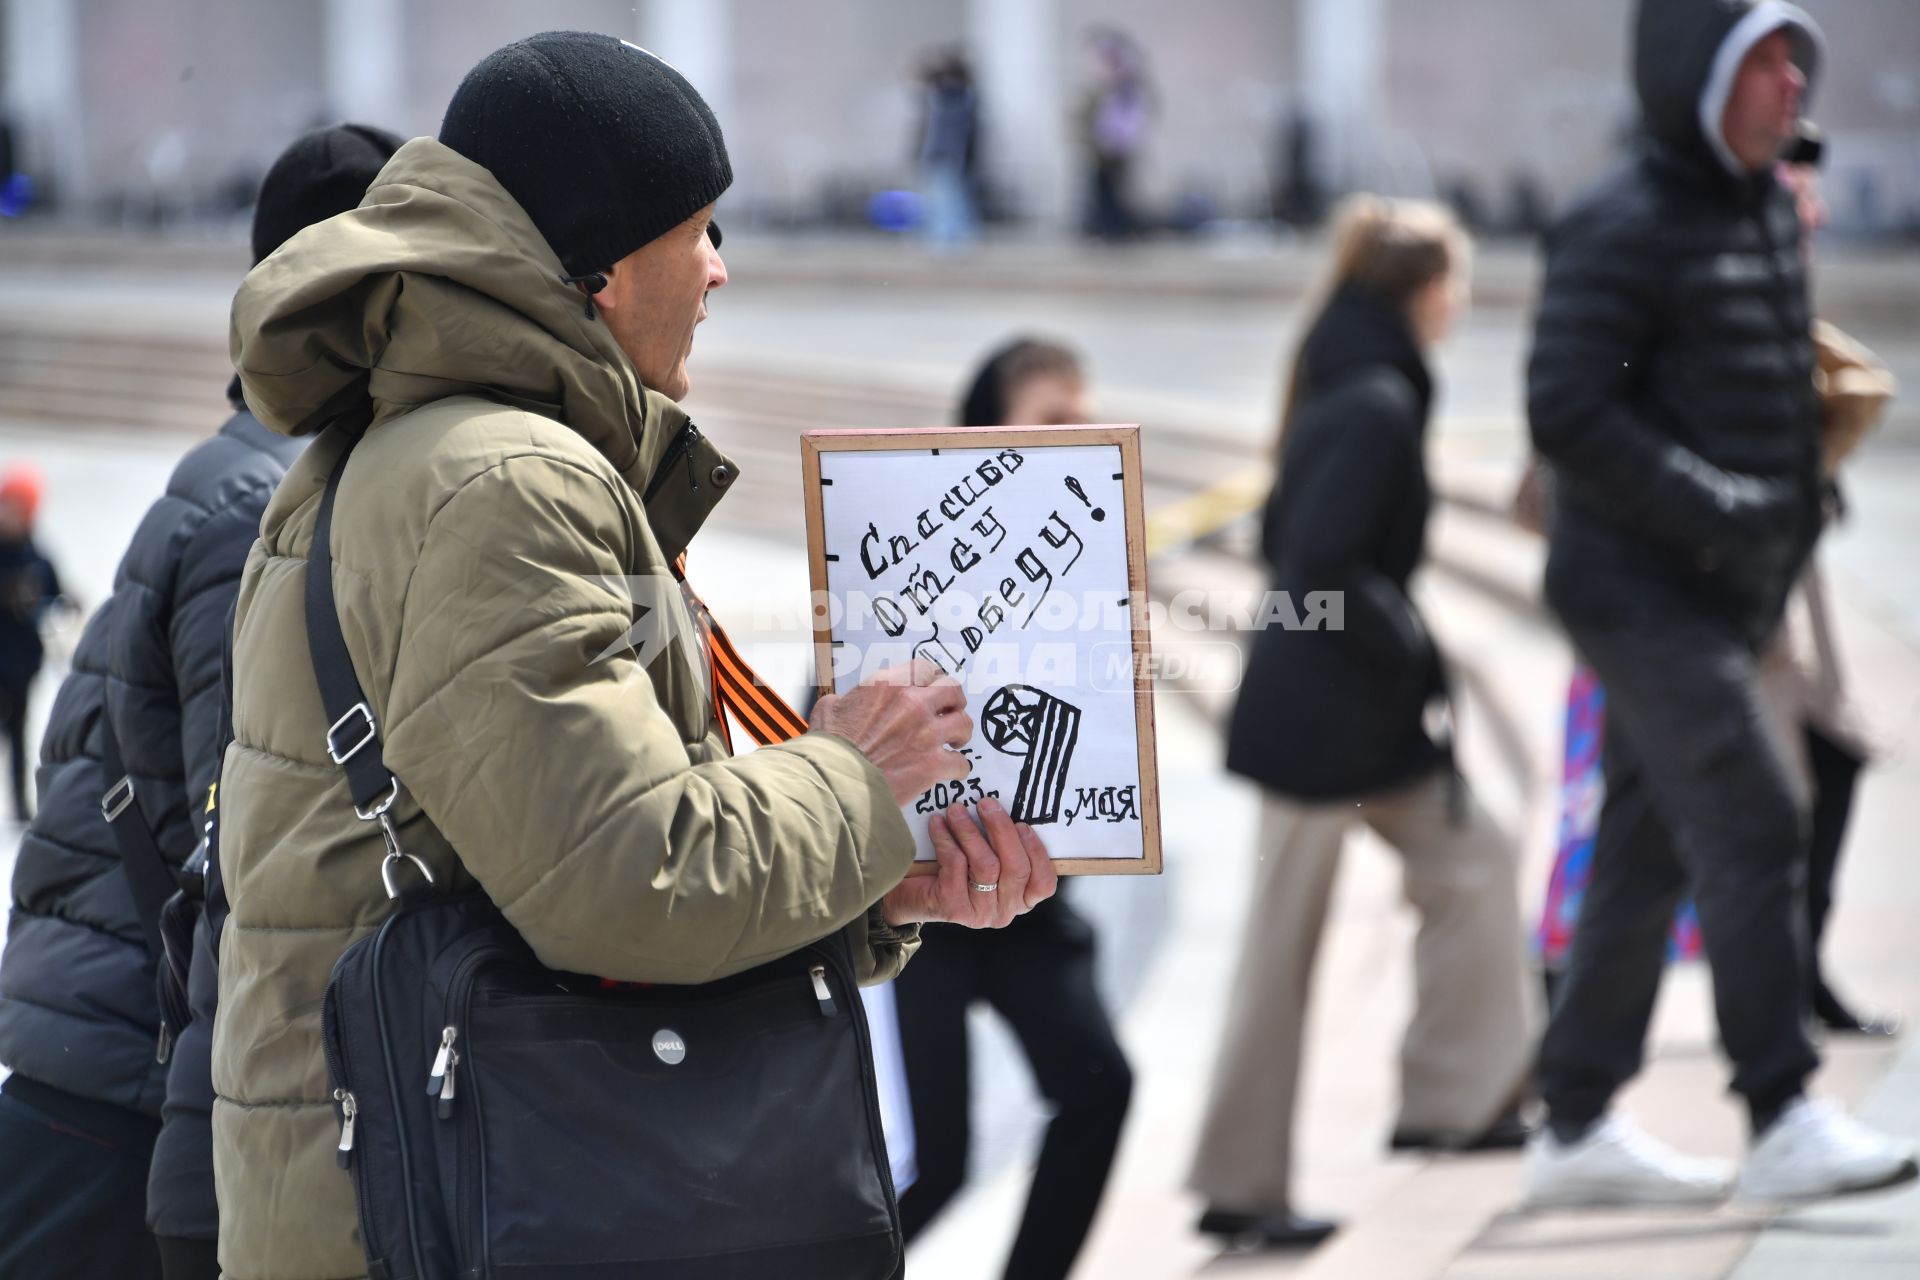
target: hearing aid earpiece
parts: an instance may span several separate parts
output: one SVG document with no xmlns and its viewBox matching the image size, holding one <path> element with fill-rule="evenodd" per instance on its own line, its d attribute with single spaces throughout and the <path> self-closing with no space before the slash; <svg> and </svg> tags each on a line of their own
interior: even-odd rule
<svg viewBox="0 0 1920 1280">
<path fill-rule="evenodd" d="M 564 275 L 559 278 L 562 283 L 581 288 L 586 295 L 585 314 L 586 318 L 593 319 L 595 315 L 593 295 L 607 287 L 608 281 L 604 273 L 596 271 L 574 275 Z"/>
</svg>

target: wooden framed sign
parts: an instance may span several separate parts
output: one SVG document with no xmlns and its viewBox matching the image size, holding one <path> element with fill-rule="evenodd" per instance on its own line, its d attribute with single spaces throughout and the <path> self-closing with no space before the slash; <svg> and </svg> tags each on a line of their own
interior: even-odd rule
<svg viewBox="0 0 1920 1280">
<path fill-rule="evenodd" d="M 822 691 L 846 692 L 884 667 L 927 658 L 965 685 L 976 734 L 964 749 L 974 768 L 963 782 L 940 784 L 907 807 L 923 871 L 932 868 L 927 816 L 952 804 L 996 796 L 1015 819 L 1034 826 L 1062 874 L 1158 874 L 1161 855 L 1137 425 L 805 432 L 802 449 L 817 670 Z"/>
</svg>

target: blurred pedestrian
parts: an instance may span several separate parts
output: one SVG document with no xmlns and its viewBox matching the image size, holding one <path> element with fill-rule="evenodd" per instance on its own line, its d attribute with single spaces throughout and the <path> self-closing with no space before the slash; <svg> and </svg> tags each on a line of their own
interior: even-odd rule
<svg viewBox="0 0 1920 1280">
<path fill-rule="evenodd" d="M 1837 993 L 1822 965 L 1822 953 L 1840 859 L 1861 774 L 1872 759 L 1867 737 L 1848 696 L 1825 581 L 1816 559 L 1811 559 L 1800 579 L 1787 618 L 1760 659 L 1761 679 L 1777 717 L 1788 729 L 1788 741 L 1811 799 L 1805 906 L 1807 927 L 1806 992 L 1815 1021 L 1831 1033 L 1888 1037 L 1898 1030 L 1895 1018 L 1860 1013 Z M 1821 464 L 1827 489 L 1824 513 L 1828 524 L 1845 517 L 1845 509 L 1838 468 L 1879 423 L 1896 390 L 1892 376 L 1873 353 L 1831 324 L 1816 320 L 1814 330 L 1821 404 Z M 1814 235 L 1825 225 L 1827 212 L 1818 177 L 1825 146 L 1819 128 L 1804 118 L 1779 167 L 1779 177 L 1793 194 L 1805 236 L 1809 266 Z"/>
<path fill-rule="evenodd" d="M 1803 1027 L 1802 954 L 1792 880 L 1806 852 L 1806 808 L 1758 684 L 1757 653 L 1772 635 L 1821 524 L 1812 323 L 1794 201 L 1773 170 L 1795 127 L 1822 45 L 1811 18 L 1779 0 L 1643 0 L 1636 19 L 1635 76 L 1646 136 L 1629 163 L 1571 210 L 1552 232 L 1528 387 L 1533 442 L 1555 470 L 1555 505 L 1546 597 L 1607 689 L 1606 792 L 1588 892 L 1541 1054 L 1539 1076 L 1549 1123 L 1528 1154 L 1527 1194 L 1534 1205 L 1715 1203 L 1733 1189 L 1733 1169 L 1672 1151 L 1610 1110 L 1614 1095 L 1639 1069 L 1674 908 L 1691 887 L 1714 980 L 1716 1016 L 1754 1136 L 1738 1190 L 1752 1200 L 1798 1200 L 1881 1186 L 1915 1176 L 1913 1151 L 1804 1096 L 1818 1059 Z"/>
<path fill-rule="evenodd" d="M 1133 167 L 1146 142 L 1156 106 L 1146 70 L 1144 52 L 1133 38 L 1114 28 L 1101 27 L 1089 33 L 1089 47 L 1095 62 L 1095 77 L 1083 100 L 1079 117 L 1079 134 L 1087 165 L 1087 206 L 1084 225 L 1087 235 L 1097 240 L 1124 241 L 1140 230 L 1130 187 Z"/>
<path fill-rule="evenodd" d="M 958 49 L 940 52 L 929 59 L 922 76 L 922 118 L 918 156 L 927 241 L 936 249 L 949 250 L 963 247 L 974 239 L 977 232 L 976 165 L 979 128 L 979 101 L 969 64 Z"/>
<path fill-rule="evenodd" d="M 1275 1247 L 1313 1245 L 1336 1226 L 1296 1214 L 1291 1192 L 1294 1122 L 1311 976 L 1343 844 L 1354 827 L 1368 826 L 1402 854 L 1405 894 L 1422 918 L 1415 950 L 1416 1008 L 1402 1047 L 1400 1113 L 1390 1143 L 1395 1149 L 1459 1151 L 1517 1147 L 1527 1136 L 1517 1109 L 1531 1051 L 1515 844 L 1490 818 L 1461 778 L 1453 761 L 1443 661 L 1407 589 L 1423 557 L 1431 494 L 1422 450 L 1434 392 L 1428 353 L 1448 335 L 1466 301 L 1469 242 L 1452 215 L 1435 205 L 1357 197 L 1338 215 L 1330 295 L 1297 353 L 1281 433 L 1279 478 L 1265 511 L 1262 544 L 1273 587 L 1299 601 L 1314 592 L 1339 592 L 1343 600 L 1343 629 L 1268 628 L 1256 634 L 1228 735 L 1228 767 L 1264 789 L 1258 876 L 1226 1017 L 1227 1028 L 1189 1184 L 1207 1199 L 1200 1232 Z"/>
<path fill-rule="evenodd" d="M 209 1054 L 212 1035 L 214 921 L 203 918 L 174 943 L 190 973 L 191 1023 L 164 1031 L 155 992 L 159 911 L 137 891 L 139 857 L 158 861 L 157 883 L 186 890 L 197 904 L 219 876 L 195 857 L 223 742 L 222 660 L 240 576 L 270 496 L 302 443 L 269 431 L 248 412 L 237 379 L 227 388 L 232 413 L 215 436 L 186 453 L 138 527 L 116 575 L 115 588 L 84 632 L 47 732 L 46 805 L 23 840 L 15 873 L 11 932 L 0 970 L 0 1057 L 15 1069 L 0 1091 L 0 1166 L 34 1173 L 0 1182 L 0 1275 L 21 1280 L 79 1276 L 217 1278 Z M 283 153 L 264 182 L 253 219 L 252 248 L 256 263 L 305 226 L 351 208 L 401 140 L 376 128 L 341 126 L 304 135 Z M 103 797 L 124 784 L 129 801 L 111 825 L 102 813 Z M 108 777 L 106 732 L 118 767 Z"/>
<path fill-rule="evenodd" d="M 24 824 L 34 816 L 28 782 L 31 760 L 26 738 L 27 720 L 32 687 L 46 657 L 41 627 L 62 592 L 55 566 L 34 541 L 34 526 L 43 491 L 43 478 L 36 466 L 16 463 L 0 475 L 0 702 L 5 721 L 9 758 L 9 777 L 15 820 Z"/>
<path fill-rule="evenodd" d="M 1003 1274 L 1007 1280 L 1066 1280 L 1094 1220 L 1111 1168 L 1131 1094 L 1132 1074 L 1095 984 L 1095 935 L 1090 923 L 1058 896 L 994 934 L 932 924 L 923 930 L 922 950 L 895 983 L 901 1038 L 906 1060 L 919 1177 L 899 1201 L 904 1231 L 911 1242 L 965 1183 L 970 1145 L 969 1007 L 984 1001 L 1006 1021 L 1021 1045 L 1042 1095 L 1052 1110 L 1023 1216 Z M 980 368 L 962 402 L 961 426 L 1049 426 L 1090 421 L 1084 375 L 1076 355 L 1057 343 L 1024 337 L 999 348 Z"/>
<path fill-rule="evenodd" d="M 0 113 L 0 217 L 16 217 L 25 213 L 32 200 L 32 184 L 27 175 L 14 167 L 19 158 L 16 148 L 14 127 L 4 113 Z"/>
</svg>

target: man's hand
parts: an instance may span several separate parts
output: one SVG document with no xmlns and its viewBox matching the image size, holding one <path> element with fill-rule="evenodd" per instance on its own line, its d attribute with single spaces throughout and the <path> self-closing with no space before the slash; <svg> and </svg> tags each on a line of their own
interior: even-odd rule
<svg viewBox="0 0 1920 1280">
<path fill-rule="evenodd" d="M 975 726 L 965 711 L 965 689 L 931 662 L 919 658 L 909 666 L 888 667 L 846 695 L 825 695 L 816 702 L 811 730 L 847 737 L 884 775 L 899 805 L 907 805 L 937 783 L 965 778 L 971 771 L 971 763 L 957 750 L 971 738 Z"/>
<path fill-rule="evenodd" d="M 1058 876 L 1040 837 L 1027 825 L 1014 823 L 997 800 L 989 798 L 978 803 L 979 826 L 966 807 L 958 804 L 930 818 L 930 832 L 938 862 L 938 874 L 911 876 L 883 899 L 884 918 L 894 926 L 931 922 L 952 922 L 978 929 L 1003 927 L 1055 894 Z"/>
</svg>

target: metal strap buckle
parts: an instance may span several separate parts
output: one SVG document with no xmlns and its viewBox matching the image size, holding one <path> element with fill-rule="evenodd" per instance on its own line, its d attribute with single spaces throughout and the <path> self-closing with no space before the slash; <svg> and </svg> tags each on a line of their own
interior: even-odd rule
<svg viewBox="0 0 1920 1280">
<path fill-rule="evenodd" d="M 403 860 L 412 863 L 428 885 L 434 885 L 436 881 L 430 869 L 420 858 L 403 850 L 399 844 L 397 832 L 390 817 L 383 811 L 378 815 L 387 852 L 381 867 L 383 885 L 390 900 L 399 898 L 401 894 L 396 875 L 399 863 Z"/>
<path fill-rule="evenodd" d="M 365 821 L 385 820 L 385 816 L 397 799 L 399 791 L 399 780 L 394 777 L 386 794 L 370 807 L 362 810 L 356 803 L 355 810 L 359 818 Z"/>
<path fill-rule="evenodd" d="M 361 700 L 328 728 L 325 740 L 328 755 L 335 764 L 343 764 L 375 739 L 377 729 L 374 716 L 367 704 Z M 365 727 L 363 735 L 351 746 L 342 751 L 336 745 L 335 740 L 343 727 L 357 715 L 364 719 Z"/>
<path fill-rule="evenodd" d="M 103 795 L 100 806 L 103 819 L 110 824 L 116 821 L 134 801 L 134 785 L 130 774 L 121 778 Z"/>
</svg>

